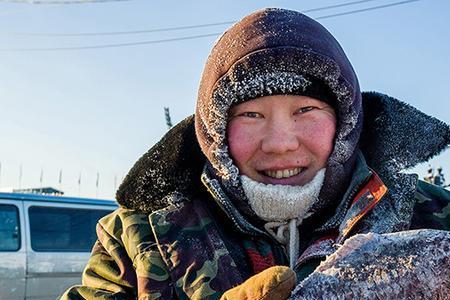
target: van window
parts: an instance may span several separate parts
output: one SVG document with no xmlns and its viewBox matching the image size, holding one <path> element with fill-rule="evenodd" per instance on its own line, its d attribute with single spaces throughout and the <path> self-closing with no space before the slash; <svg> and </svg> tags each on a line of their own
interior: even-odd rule
<svg viewBox="0 0 450 300">
<path fill-rule="evenodd" d="M 96 210 L 69 208 L 48 207 L 40 206 L 31 206 L 29 209 L 31 246 L 34 251 L 49 252 L 61 251 L 78 252 L 89 252 L 96 241 L 95 227 L 98 220 L 102 217 L 111 212 L 110 210 Z"/>
<path fill-rule="evenodd" d="M 17 251 L 20 247 L 20 232 L 19 225 L 18 210 L 16 206 L 12 205 L 5 205 L 1 204 L 0 207 L 0 251 Z"/>
</svg>

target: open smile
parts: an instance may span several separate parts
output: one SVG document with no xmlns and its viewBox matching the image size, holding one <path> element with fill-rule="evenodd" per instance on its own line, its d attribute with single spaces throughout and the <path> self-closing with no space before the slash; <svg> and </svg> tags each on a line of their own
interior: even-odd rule
<svg viewBox="0 0 450 300">
<path fill-rule="evenodd" d="M 301 173 L 305 168 L 300 167 L 296 167 L 296 168 L 283 169 L 279 170 L 263 170 L 262 173 L 266 176 L 277 179 L 287 178 L 295 176 Z"/>
</svg>

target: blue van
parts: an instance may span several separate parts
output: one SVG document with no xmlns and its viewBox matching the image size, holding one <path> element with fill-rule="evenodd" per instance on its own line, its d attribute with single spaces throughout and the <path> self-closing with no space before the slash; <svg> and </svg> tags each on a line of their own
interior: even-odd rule
<svg viewBox="0 0 450 300">
<path fill-rule="evenodd" d="M 81 274 L 90 254 L 91 249 L 96 239 L 95 227 L 98 220 L 119 207 L 115 201 L 105 200 L 16 193 L 0 193 L 0 299 L 10 300 L 17 299 L 57 299 L 70 286 L 81 283 Z"/>
</svg>

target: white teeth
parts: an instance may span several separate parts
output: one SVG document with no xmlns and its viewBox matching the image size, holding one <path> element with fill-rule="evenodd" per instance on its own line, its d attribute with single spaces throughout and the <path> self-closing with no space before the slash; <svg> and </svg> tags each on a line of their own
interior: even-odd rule
<svg viewBox="0 0 450 300">
<path fill-rule="evenodd" d="M 278 179 L 291 177 L 296 175 L 300 173 L 302 170 L 302 168 L 292 168 L 294 169 L 275 170 L 270 170 L 264 171 L 265 175 L 269 176 L 270 177 Z"/>
</svg>

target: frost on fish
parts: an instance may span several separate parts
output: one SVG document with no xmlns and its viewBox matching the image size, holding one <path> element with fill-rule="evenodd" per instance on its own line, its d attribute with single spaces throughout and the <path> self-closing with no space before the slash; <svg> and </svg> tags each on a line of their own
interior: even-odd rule
<svg viewBox="0 0 450 300">
<path fill-rule="evenodd" d="M 450 299 L 450 232 L 424 229 L 385 234 L 376 234 L 372 233 L 355 235 L 349 239 L 334 253 L 318 266 L 314 272 L 297 286 L 290 297 L 295 300 L 308 299 L 444 299 Z"/>
</svg>

